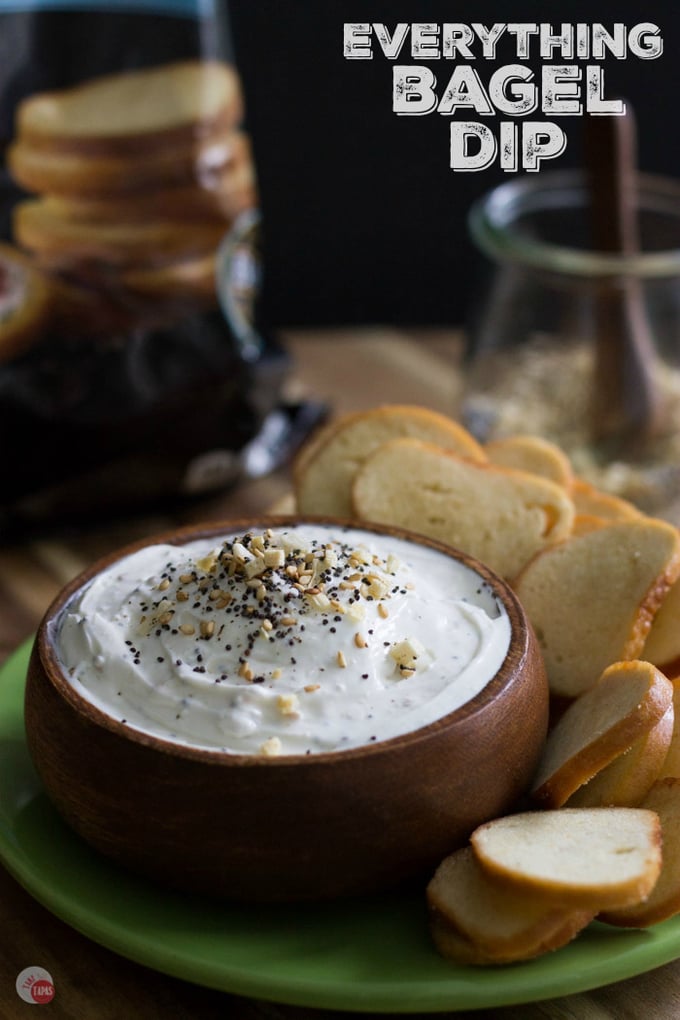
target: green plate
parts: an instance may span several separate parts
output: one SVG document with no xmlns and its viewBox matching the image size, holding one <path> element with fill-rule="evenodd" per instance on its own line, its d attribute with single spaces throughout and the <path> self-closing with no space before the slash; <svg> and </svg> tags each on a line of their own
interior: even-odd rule
<svg viewBox="0 0 680 1020">
<path fill-rule="evenodd" d="M 62 823 L 44 793 L 28 756 L 23 729 L 23 689 L 29 646 L 22 647 L 0 670 L 0 859 L 20 883 L 50 911 L 93 940 L 126 957 L 160 971 L 200 984 L 237 994 L 302 1006 L 372 1012 L 432 1012 L 508 1005 L 576 993 L 634 976 L 680 957 L 680 917 L 645 931 L 623 931 L 594 923 L 571 945 L 530 963 L 484 970 L 451 965 L 439 957 L 429 942 L 423 895 L 401 894 L 317 906 L 253 907 L 170 893 L 114 867 L 92 851 Z"/>
</svg>

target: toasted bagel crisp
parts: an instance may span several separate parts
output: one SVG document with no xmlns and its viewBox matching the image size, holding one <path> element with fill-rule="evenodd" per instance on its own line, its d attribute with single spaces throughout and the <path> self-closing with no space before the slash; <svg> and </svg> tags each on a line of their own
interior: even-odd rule
<svg viewBox="0 0 680 1020">
<path fill-rule="evenodd" d="M 149 153 L 165 146 L 174 147 L 234 126 L 242 117 L 243 107 L 239 77 L 232 66 L 220 61 L 182 60 L 158 66 L 100 75 L 70 87 L 30 95 L 18 104 L 16 116 L 18 135 L 38 151 L 79 155 Z"/>
<path fill-rule="evenodd" d="M 543 653 L 552 694 L 570 698 L 577 697 L 593 685 L 606 667 L 613 662 L 638 658 L 642 652 L 653 618 L 680 572 L 680 539 L 676 528 L 662 521 L 641 517 L 618 521 L 576 535 L 539 553 L 525 568 L 515 582 L 515 588 L 533 626 Z"/>
<path fill-rule="evenodd" d="M 630 748 L 622 752 L 585 784 L 581 785 L 565 804 L 571 807 L 624 806 L 638 807 L 653 785 L 661 776 L 671 743 L 674 727 L 674 709 L 672 705 L 657 723 L 645 734 L 637 739 Z"/>
<path fill-rule="evenodd" d="M 513 435 L 486 442 L 484 449 L 490 462 L 499 466 L 514 468 L 538 475 L 570 489 L 573 481 L 573 474 L 570 462 L 565 453 L 555 444 L 541 437 L 530 435 Z"/>
<path fill-rule="evenodd" d="M 631 502 L 615 495 L 602 491 L 592 484 L 580 478 L 574 478 L 571 488 L 571 492 L 577 514 L 585 514 L 597 516 L 609 520 L 638 518 L 644 515 Z"/>
<path fill-rule="evenodd" d="M 653 729 L 673 706 L 673 684 L 649 662 L 629 661 L 614 663 L 605 670 L 595 685 L 572 703 L 549 734 L 533 783 L 532 798 L 545 807 L 559 808 L 581 787 Z M 666 735 L 666 748 L 671 741 L 672 716 Z"/>
<path fill-rule="evenodd" d="M 506 579 L 512 579 L 537 552 L 569 535 L 574 517 L 573 506 L 564 488 L 540 477 L 524 472 L 469 460 L 441 447 L 412 438 L 393 439 L 378 447 L 357 471 L 352 491 L 356 515 L 362 519 L 404 527 L 448 543 L 476 557 Z"/>
<path fill-rule="evenodd" d="M 610 924 L 628 927 L 644 927 L 664 921 L 680 912 L 680 778 L 668 777 L 655 783 L 642 803 L 642 807 L 655 812 L 659 816 L 663 843 L 663 862 L 660 875 L 649 896 L 639 904 L 617 910 L 611 909 L 601 913 L 600 919 Z"/>
<path fill-rule="evenodd" d="M 662 861 L 660 821 L 657 812 L 648 809 L 603 807 L 599 808 L 562 808 L 557 810 L 524 812 L 494 820 L 479 827 L 472 833 L 471 841 L 477 860 L 484 870 L 501 888 L 586 910 L 617 909 L 639 903 L 649 895 L 659 877 Z"/>
<path fill-rule="evenodd" d="M 481 965 L 507 963 L 530 959 L 560 947 L 572 939 L 593 919 L 594 913 L 534 899 L 522 892 L 498 888 L 486 875 L 478 863 L 470 847 L 465 847 L 446 858 L 438 868 L 427 888 L 427 898 L 430 909 L 431 931 L 436 946 L 443 955 L 461 962 Z"/>
<path fill-rule="evenodd" d="M 666 671 L 666 667 L 671 668 L 680 660 L 680 580 L 677 580 L 672 586 L 665 596 L 658 611 L 655 616 L 645 642 L 644 651 L 644 657 Z"/>
<path fill-rule="evenodd" d="M 387 405 L 349 414 L 331 423 L 304 448 L 297 457 L 293 470 L 296 504 L 299 512 L 347 517 L 352 515 L 352 486 L 356 472 L 381 444 L 398 437 L 410 437 L 432 442 L 475 461 L 485 461 L 486 457 L 480 445 L 461 425 L 444 415 L 418 406 L 400 405 Z"/>
<path fill-rule="evenodd" d="M 62 208 L 48 198 L 22 200 L 13 210 L 13 222 L 15 235 L 19 243 L 54 265 L 62 264 L 67 266 L 75 261 L 86 259 L 118 267 L 146 267 L 155 260 L 168 262 L 201 255 L 215 249 L 224 233 L 224 223 L 220 221 L 188 223 L 169 220 L 153 220 L 124 223 L 94 223 L 70 220 L 62 215 Z"/>
</svg>

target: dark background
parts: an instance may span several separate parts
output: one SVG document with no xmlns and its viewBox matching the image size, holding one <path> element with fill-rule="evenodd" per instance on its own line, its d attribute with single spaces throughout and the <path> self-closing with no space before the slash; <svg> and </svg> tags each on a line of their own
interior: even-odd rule
<svg viewBox="0 0 680 1020">
<path fill-rule="evenodd" d="M 341 32 L 345 22 L 384 22 L 391 31 L 397 22 L 550 22 L 557 32 L 560 22 L 624 22 L 628 27 L 647 20 L 661 27 L 664 54 L 656 60 L 605 59 L 605 97 L 625 96 L 637 112 L 641 170 L 680 177 L 680 6 L 670 0 L 649 2 L 561 0 L 560 4 L 526 0 L 477 0 L 463 4 L 440 0 L 256 0 L 231 0 L 229 7 L 258 165 L 265 227 L 264 314 L 273 325 L 291 325 L 372 322 L 450 324 L 463 320 L 480 269 L 465 226 L 469 204 L 487 189 L 514 176 L 492 169 L 477 173 L 455 173 L 448 167 L 449 119 L 436 113 L 421 117 L 397 117 L 391 110 L 391 65 L 374 42 L 374 60 L 345 60 Z M 567 150 L 560 158 L 543 164 L 546 171 L 580 165 L 582 118 L 559 118 L 568 136 Z M 517 61 L 511 39 L 499 42 L 497 62 L 478 58 L 474 64 L 485 84 L 496 65 Z M 454 70 L 452 60 L 429 61 L 440 87 Z M 398 62 L 413 63 L 408 40 Z M 496 127 L 500 117 L 486 119 Z M 540 59 L 528 61 L 536 69 Z M 544 119 L 539 109 L 533 119 Z"/>
</svg>

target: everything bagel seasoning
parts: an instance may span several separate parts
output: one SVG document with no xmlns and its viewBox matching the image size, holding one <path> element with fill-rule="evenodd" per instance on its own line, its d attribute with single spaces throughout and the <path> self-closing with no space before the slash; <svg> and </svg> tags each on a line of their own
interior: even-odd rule
<svg viewBox="0 0 680 1020">
<path fill-rule="evenodd" d="M 424 546 L 367 531 L 302 525 L 275 531 L 270 529 L 181 545 L 151 545 L 111 566 L 76 596 L 65 612 L 58 632 L 58 650 L 67 677 L 85 698 L 131 727 L 184 744 L 217 748 L 232 753 L 273 755 L 337 750 L 387 738 L 429 723 L 475 695 L 497 671 L 509 645 L 509 623 L 503 607 L 480 576 L 451 557 Z"/>
</svg>

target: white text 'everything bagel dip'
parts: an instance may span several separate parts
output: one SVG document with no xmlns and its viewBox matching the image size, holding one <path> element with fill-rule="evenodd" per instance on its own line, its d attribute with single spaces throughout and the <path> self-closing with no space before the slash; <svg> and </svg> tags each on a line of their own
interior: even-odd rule
<svg viewBox="0 0 680 1020">
<path fill-rule="evenodd" d="M 73 598 L 60 620 L 56 643 L 62 668 L 78 693 L 110 716 L 133 728 L 183 745 L 253 755 L 305 754 L 341 750 L 380 741 L 420 728 L 453 711 L 479 693 L 502 665 L 510 644 L 510 622 L 504 606 L 482 578 L 459 561 L 425 545 L 367 531 L 320 525 L 298 525 L 178 545 L 151 545 L 116 562 Z"/>
</svg>

